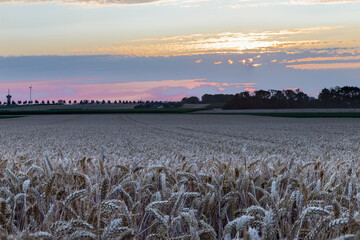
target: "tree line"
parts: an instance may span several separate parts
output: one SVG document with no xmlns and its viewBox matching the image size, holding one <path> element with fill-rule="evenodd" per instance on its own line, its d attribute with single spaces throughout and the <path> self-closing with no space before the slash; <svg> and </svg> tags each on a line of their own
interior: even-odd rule
<svg viewBox="0 0 360 240">
<path fill-rule="evenodd" d="M 241 92 L 237 94 L 217 94 L 213 95 L 207 94 L 203 95 L 201 101 L 196 97 L 183 98 L 181 102 L 183 103 L 210 104 L 222 103 L 222 109 L 270 109 L 293 108 L 356 108 L 360 107 L 360 88 L 348 86 L 340 87 L 337 86 L 329 89 L 325 88 L 321 90 L 317 98 L 313 97 L 310 97 L 299 89 L 271 90 L 258 90 L 251 93 L 247 91 Z"/>
<path fill-rule="evenodd" d="M 16 102 L 12 100 L 11 105 L 19 105 L 38 104 L 45 105 L 64 104 L 137 104 L 146 103 L 143 101 L 130 101 L 126 100 L 120 101 L 122 100 L 116 101 L 118 100 L 113 101 L 109 100 L 101 100 L 103 101 L 95 100 L 82 100 L 76 101 L 78 100 L 67 100 L 69 101 L 64 100 L 60 100 L 56 101 L 52 100 L 47 100 L 37 101 L 39 100 L 29 101 L 26 100 L 22 101 L 20 100 Z M 0 105 L 6 105 L 7 103 L 6 101 L 2 102 L 3 101 L 0 101 Z"/>
<path fill-rule="evenodd" d="M 173 107 L 178 107 L 184 104 L 209 104 L 213 107 L 221 107 L 224 109 L 270 109 L 293 108 L 360 108 L 360 88 L 351 86 L 338 87 L 338 86 L 333 88 L 325 88 L 321 90 L 317 98 L 313 97 L 310 97 L 299 89 L 272 90 L 259 90 L 252 92 L 245 91 L 235 94 L 206 94 L 201 97 L 201 101 L 197 96 L 185 97 L 180 102 L 144 101 L 122 101 L 88 100 L 72 101 L 58 100 L 56 103 L 54 100 L 40 101 L 17 101 L 19 102 L 12 101 L 12 105 L 43 104 L 122 104 L 137 104 L 143 107 Z M 0 100 L 0 104 L 7 104 L 6 102 L 2 103 Z M 168 103 L 174 103 L 167 106 Z"/>
</svg>

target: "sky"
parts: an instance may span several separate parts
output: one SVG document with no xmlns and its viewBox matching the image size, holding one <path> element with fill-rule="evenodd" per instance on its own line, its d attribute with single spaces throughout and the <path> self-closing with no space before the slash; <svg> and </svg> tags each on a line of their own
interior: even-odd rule
<svg viewBox="0 0 360 240">
<path fill-rule="evenodd" d="M 83 100 L 152 100 L 175 101 L 190 96 L 200 97 L 204 94 L 233 94 L 245 91 L 252 92 L 261 89 L 300 89 L 309 95 L 316 97 L 322 88 L 348 85 L 360 87 L 360 0 L 0 0 L 0 101 L 4 101 L 9 88 L 14 100 L 29 100 L 29 89 L 31 85 L 33 100 Z"/>
</svg>

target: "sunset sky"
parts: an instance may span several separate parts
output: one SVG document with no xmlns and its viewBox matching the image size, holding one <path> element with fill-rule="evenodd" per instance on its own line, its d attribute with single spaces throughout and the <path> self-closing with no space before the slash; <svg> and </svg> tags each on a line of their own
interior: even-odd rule
<svg viewBox="0 0 360 240">
<path fill-rule="evenodd" d="M 14 100 L 29 100 L 29 86 L 33 86 L 33 99 L 44 100 L 78 100 L 82 99 L 113 100 L 178 100 L 186 96 L 201 96 L 206 93 L 216 93 L 231 94 L 259 89 L 279 89 L 298 88 L 315 97 L 322 88 L 348 85 L 360 87 L 360 0 L 47 0 L 0 0 L 0 101 L 4 102 L 9 87 Z"/>
</svg>

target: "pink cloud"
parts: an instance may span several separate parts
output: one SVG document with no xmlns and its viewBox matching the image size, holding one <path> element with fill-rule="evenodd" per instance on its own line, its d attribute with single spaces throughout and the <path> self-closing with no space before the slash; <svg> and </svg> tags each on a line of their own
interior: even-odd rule
<svg viewBox="0 0 360 240">
<path fill-rule="evenodd" d="M 252 93 L 258 90 L 254 88 L 244 88 L 244 91 L 248 91 L 248 92 Z"/>
<path fill-rule="evenodd" d="M 286 62 L 288 63 L 305 62 L 325 61 L 333 61 L 338 60 L 342 61 L 351 60 L 360 60 L 360 56 L 332 56 L 328 57 L 312 57 L 297 59 L 289 61 Z"/>
<path fill-rule="evenodd" d="M 98 82 L 97 79 L 68 79 L 64 80 L 36 81 L 29 82 L 27 81 L 13 82 L 0 82 L 0 89 L 11 89 L 14 100 L 29 100 L 29 86 L 32 85 L 33 89 L 33 98 L 40 101 L 45 100 L 55 100 L 59 99 L 72 100 L 90 99 L 99 100 L 159 100 L 180 100 L 182 97 L 187 96 L 186 92 L 199 88 L 208 86 L 213 87 L 221 91 L 224 86 L 238 86 L 249 87 L 254 85 L 254 83 L 229 83 L 207 82 L 206 79 L 193 79 L 171 80 L 150 81 L 142 82 Z M 172 94 L 167 94 L 166 91 L 172 91 Z"/>
</svg>

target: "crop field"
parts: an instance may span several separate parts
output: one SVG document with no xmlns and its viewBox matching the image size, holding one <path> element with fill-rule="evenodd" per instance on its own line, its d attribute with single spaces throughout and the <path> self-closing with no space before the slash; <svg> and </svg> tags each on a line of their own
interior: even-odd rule
<svg viewBox="0 0 360 240">
<path fill-rule="evenodd" d="M 294 239 L 360 239 L 360 150 L 360 123 L 359 119 L 319 118 L 304 119 L 233 115 L 182 114 L 177 115 L 157 114 L 115 114 L 95 115 L 47 115 L 0 119 L 0 239 L 161 239 L 176 240 L 249 239 L 253 240 Z"/>
</svg>

